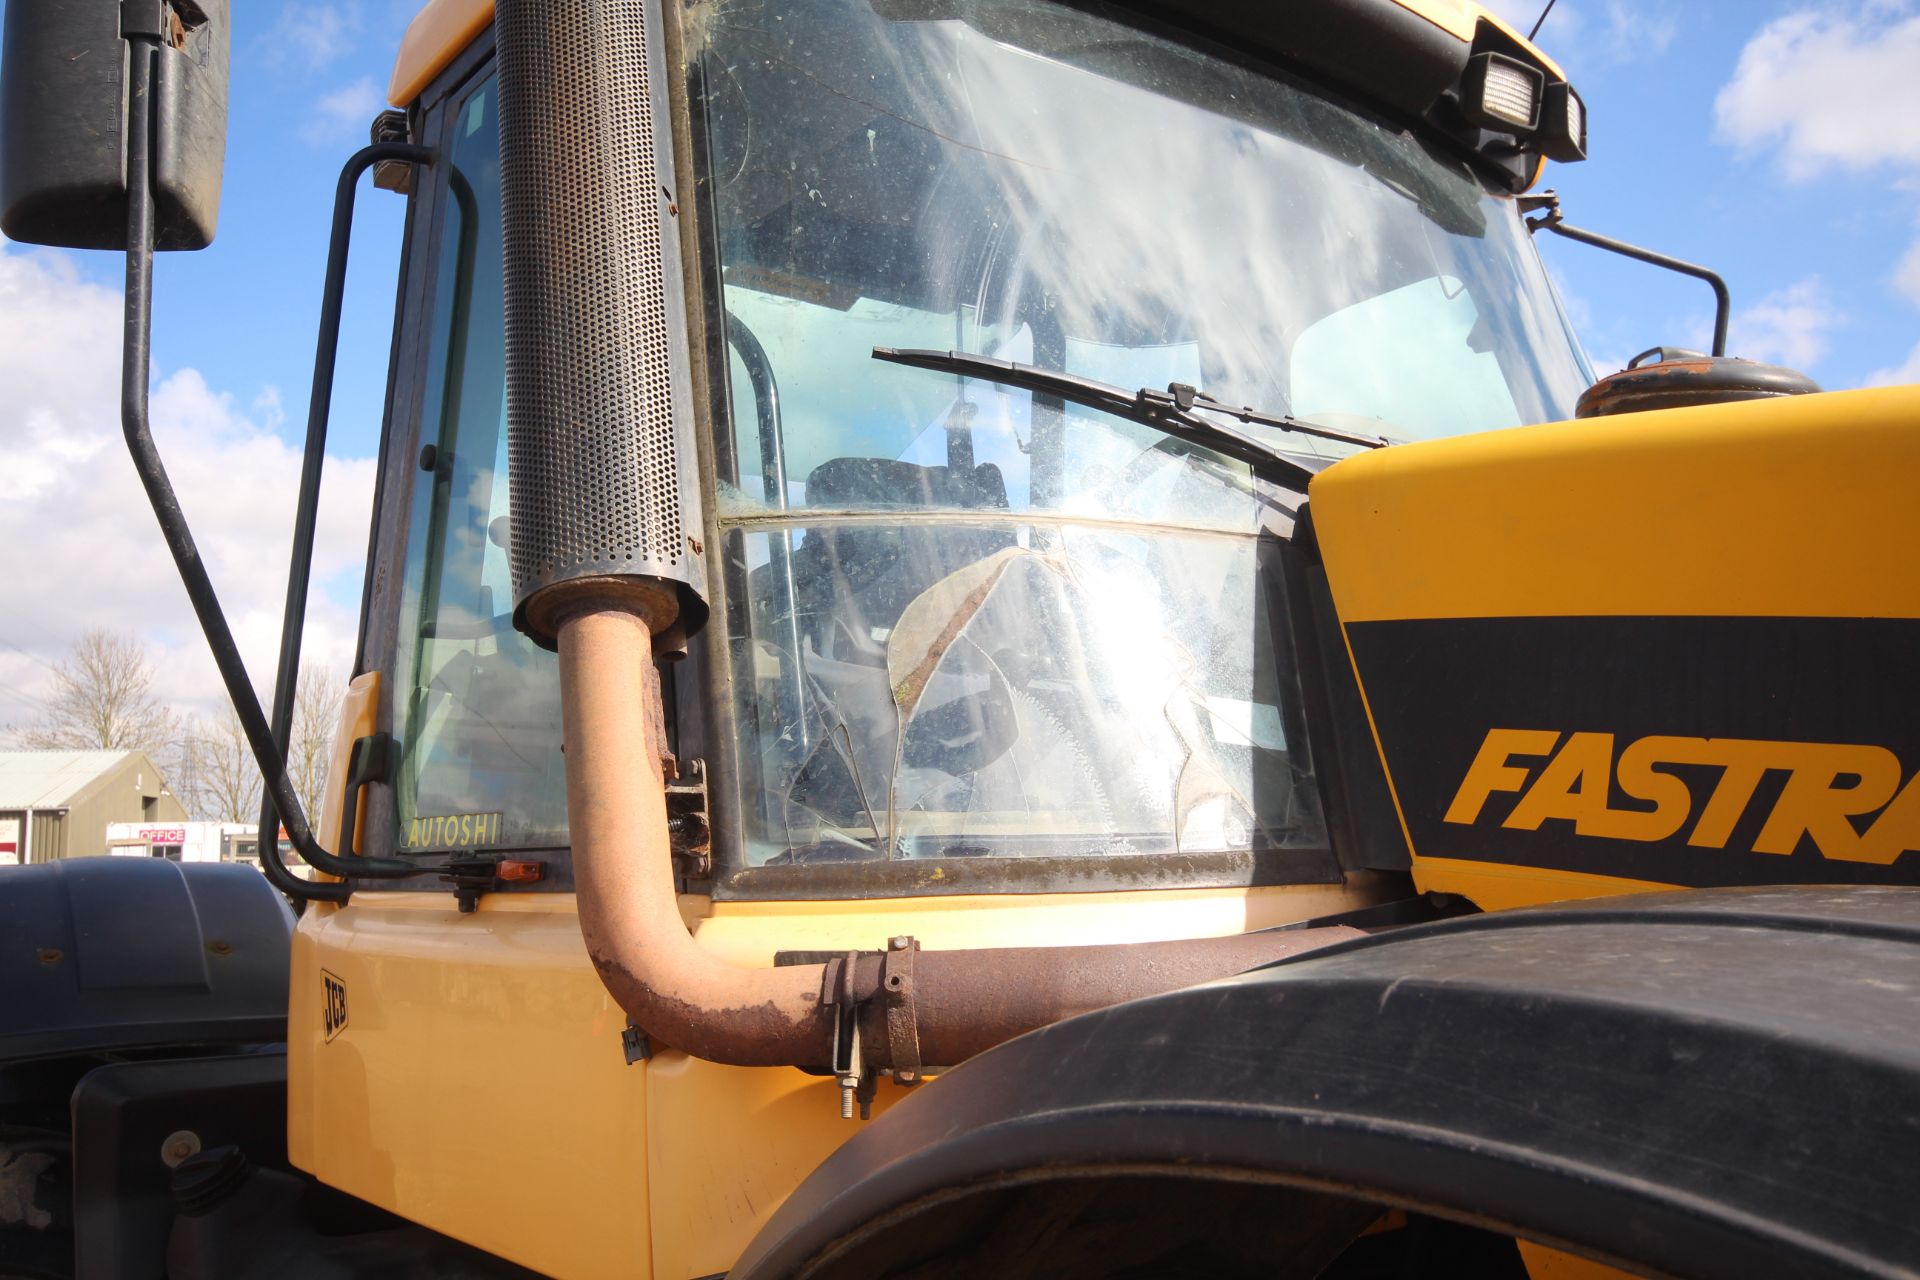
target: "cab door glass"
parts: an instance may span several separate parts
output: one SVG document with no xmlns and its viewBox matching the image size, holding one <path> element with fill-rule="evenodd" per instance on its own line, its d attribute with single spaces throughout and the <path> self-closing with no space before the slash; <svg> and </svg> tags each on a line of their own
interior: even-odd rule
<svg viewBox="0 0 1920 1280">
<path fill-rule="evenodd" d="M 448 122 L 433 336 L 425 390 L 396 660 L 394 721 L 401 754 L 396 790 L 396 846 L 404 850 L 556 846 L 566 842 L 566 818 L 556 660 L 513 629 L 509 539 L 497 94 L 492 76 L 482 79 L 452 111 Z"/>
</svg>

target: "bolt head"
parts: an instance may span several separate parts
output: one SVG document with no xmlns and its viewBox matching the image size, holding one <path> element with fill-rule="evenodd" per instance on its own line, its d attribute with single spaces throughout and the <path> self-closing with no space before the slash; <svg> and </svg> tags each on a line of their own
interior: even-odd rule
<svg viewBox="0 0 1920 1280">
<path fill-rule="evenodd" d="M 163 1163 L 170 1168 L 177 1167 L 187 1159 L 201 1151 L 202 1145 L 198 1134 L 190 1130 L 179 1130 L 169 1135 L 161 1144 L 160 1157 Z"/>
</svg>

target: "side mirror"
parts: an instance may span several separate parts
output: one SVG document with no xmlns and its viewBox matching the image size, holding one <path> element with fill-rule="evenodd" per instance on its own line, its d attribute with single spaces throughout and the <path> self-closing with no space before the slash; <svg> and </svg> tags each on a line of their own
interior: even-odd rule
<svg viewBox="0 0 1920 1280">
<path fill-rule="evenodd" d="M 15 241 L 84 249 L 127 249 L 127 105 L 130 34 L 157 32 L 159 47 L 153 87 L 153 174 L 155 249 L 203 249 L 215 235 L 225 146 L 230 37 L 229 0 L 13 0 L 6 7 L 0 62 L 0 231 Z"/>
</svg>

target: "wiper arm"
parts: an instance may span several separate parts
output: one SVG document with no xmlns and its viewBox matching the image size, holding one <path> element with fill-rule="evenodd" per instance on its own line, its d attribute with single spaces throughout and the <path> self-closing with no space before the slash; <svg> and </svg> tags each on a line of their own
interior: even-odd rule
<svg viewBox="0 0 1920 1280">
<path fill-rule="evenodd" d="M 1231 426 L 1197 415 L 1198 410 L 1311 436 L 1374 449 L 1389 443 L 1386 439 L 1342 432 L 1286 416 L 1229 406 L 1186 384 L 1172 384 L 1164 391 L 1144 388 L 1131 392 L 1117 386 L 1051 369 L 962 352 L 874 347 L 872 358 L 913 367 L 956 374 L 1059 398 L 1157 429 L 1248 465 L 1256 475 L 1304 493 L 1314 472 L 1287 458 L 1271 444 Z"/>
</svg>

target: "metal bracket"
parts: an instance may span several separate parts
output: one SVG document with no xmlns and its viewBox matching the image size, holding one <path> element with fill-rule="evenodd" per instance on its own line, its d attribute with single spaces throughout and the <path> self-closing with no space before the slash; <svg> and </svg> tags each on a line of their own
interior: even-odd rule
<svg viewBox="0 0 1920 1280">
<path fill-rule="evenodd" d="M 456 853 L 448 858 L 440 878 L 451 886 L 460 914 L 470 914 L 476 911 L 480 898 L 485 894 L 498 891 L 510 884 L 537 883 L 545 878 L 545 861 L 496 852 L 483 853 L 476 850 L 463 856 Z"/>
<path fill-rule="evenodd" d="M 628 1066 L 651 1059 L 651 1046 L 647 1034 L 629 1020 L 621 1035 L 621 1044 L 625 1062 Z"/>
<path fill-rule="evenodd" d="M 841 1091 L 841 1119 L 853 1118 L 856 1099 L 860 1102 L 861 1119 L 869 1118 L 872 1092 L 862 1060 L 859 1024 L 859 1006 L 856 996 L 856 971 L 859 953 L 849 950 L 839 962 L 837 990 L 830 989 L 824 996 L 835 1008 L 834 1040 L 831 1057 L 831 1068 Z"/>
<path fill-rule="evenodd" d="M 684 881 L 710 880 L 712 873 L 711 846 L 712 842 L 706 770 L 704 759 L 692 758 L 679 763 L 680 776 L 667 783 L 666 794 L 670 847 L 676 873 Z"/>
<path fill-rule="evenodd" d="M 897 936 L 890 939 L 881 962 L 880 998 L 883 1004 L 890 1052 L 891 1074 L 896 1084 L 908 1086 L 920 1083 L 923 1069 L 917 1031 L 913 961 L 920 944 L 911 936 Z"/>
<path fill-rule="evenodd" d="M 870 980 L 876 953 L 851 951 L 824 959 L 825 973 L 819 1002 L 834 1009 L 833 1041 L 830 1054 L 831 1071 L 841 1091 L 841 1118 L 853 1118 L 856 1102 L 861 1120 L 869 1119 L 879 1075 L 868 1067 L 862 1048 L 861 1019 L 867 1008 L 860 998 L 859 965 L 866 958 Z M 911 935 L 891 937 L 885 950 L 878 953 L 878 985 L 874 996 L 884 1017 L 888 1071 L 897 1085 L 912 1086 L 925 1078 L 918 1035 L 914 960 L 920 944 Z"/>
<path fill-rule="evenodd" d="M 1542 221 L 1528 220 L 1527 225 L 1530 232 L 1536 231 L 1549 222 L 1556 222 L 1562 219 L 1558 194 L 1551 188 L 1539 192 L 1524 194 L 1516 197 L 1516 207 L 1523 216 L 1538 212 L 1546 215 Z"/>
</svg>

